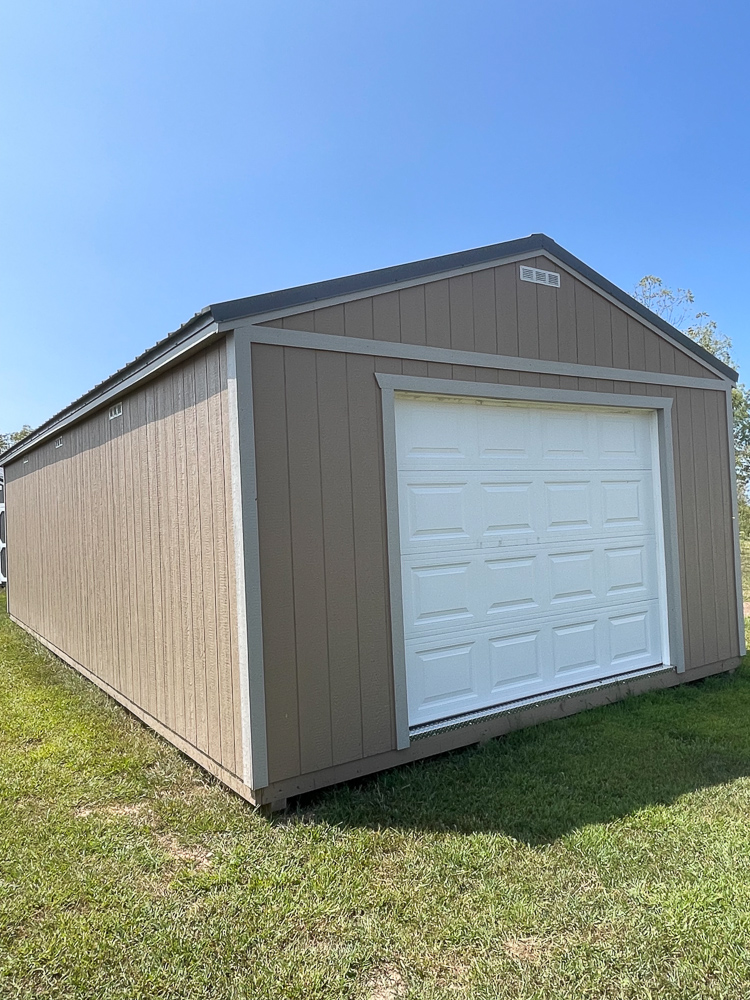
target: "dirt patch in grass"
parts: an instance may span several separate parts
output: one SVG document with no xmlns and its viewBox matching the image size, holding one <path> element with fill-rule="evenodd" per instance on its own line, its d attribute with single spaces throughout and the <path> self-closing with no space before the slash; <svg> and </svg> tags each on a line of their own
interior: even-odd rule
<svg viewBox="0 0 750 1000">
<path fill-rule="evenodd" d="M 208 870 L 213 864 L 213 853 L 198 845 L 187 846 L 181 843 L 173 835 L 158 835 L 157 840 L 161 848 L 172 858 L 180 862 L 193 864 L 198 870 Z"/>
<path fill-rule="evenodd" d="M 535 936 L 527 936 L 529 937 L 511 938 L 503 942 L 503 948 L 510 957 L 520 962 L 537 964 L 551 952 L 551 944 Z"/>
<path fill-rule="evenodd" d="M 373 972 L 367 982 L 366 993 L 368 1000 L 398 1000 L 406 995 L 406 985 L 402 976 L 398 969 L 392 965 L 384 965 Z"/>
<path fill-rule="evenodd" d="M 74 816 L 80 819 L 92 816 L 97 816 L 105 818 L 142 817 L 148 810 L 146 803 L 132 804 L 115 804 L 100 806 L 93 805 L 81 807 L 74 811 Z"/>
</svg>

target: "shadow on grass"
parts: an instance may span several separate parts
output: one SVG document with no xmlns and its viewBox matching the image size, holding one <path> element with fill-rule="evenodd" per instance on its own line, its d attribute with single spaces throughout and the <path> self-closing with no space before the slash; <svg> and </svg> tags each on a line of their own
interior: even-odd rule
<svg viewBox="0 0 750 1000">
<path fill-rule="evenodd" d="M 750 774 L 750 660 L 734 675 L 722 675 L 665 691 L 641 695 L 619 703 L 534 727 L 485 743 L 300 798 L 297 809 L 313 812 L 317 820 L 348 826 L 470 832 L 498 832 L 532 845 L 547 843 L 585 825 L 612 821 L 645 807 L 673 803 L 680 795 Z"/>
</svg>

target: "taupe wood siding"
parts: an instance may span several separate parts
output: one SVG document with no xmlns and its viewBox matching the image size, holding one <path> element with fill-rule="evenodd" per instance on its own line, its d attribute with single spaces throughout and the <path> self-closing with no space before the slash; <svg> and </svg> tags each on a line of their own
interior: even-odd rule
<svg viewBox="0 0 750 1000">
<path fill-rule="evenodd" d="M 50 442 L 7 467 L 8 495 L 10 606 L 12 614 L 149 715 L 232 773 L 242 777 L 242 734 L 237 650 L 226 356 L 223 342 L 122 398 L 123 416 L 109 421 L 107 408 L 64 432 L 61 449 Z"/>
<path fill-rule="evenodd" d="M 632 317 L 582 281 L 563 271 L 560 290 L 520 280 L 518 261 L 325 308 L 316 309 L 263 324 L 297 330 L 547 360 L 681 374 L 707 378 L 720 377 Z M 559 267 L 541 255 L 526 262 L 543 269 L 560 271 Z"/>
<path fill-rule="evenodd" d="M 610 392 L 612 382 L 491 370 L 254 344 L 253 358 L 270 783 L 389 751 L 395 746 L 387 563 L 381 401 L 374 372 Z M 729 450 L 723 392 L 632 383 L 631 393 L 673 397 L 677 509 L 687 666 L 689 670 L 739 655 L 730 509 Z M 448 336 L 448 303 L 443 282 L 442 314 L 437 306 L 428 325 Z M 474 336 L 487 337 L 492 313 L 474 304 Z M 417 307 L 423 289 L 401 293 L 417 319 L 412 328 L 426 333 Z M 614 325 L 620 336 L 631 321 L 617 317 Z M 454 308 L 467 318 L 467 301 L 459 298 Z M 617 392 L 628 392 L 628 384 L 617 383 Z M 592 326 L 581 335 L 593 337 L 594 311 Z"/>
</svg>

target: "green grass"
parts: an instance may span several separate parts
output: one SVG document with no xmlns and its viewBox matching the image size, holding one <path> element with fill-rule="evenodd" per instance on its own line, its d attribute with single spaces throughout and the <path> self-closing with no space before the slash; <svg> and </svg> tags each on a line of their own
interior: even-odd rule
<svg viewBox="0 0 750 1000">
<path fill-rule="evenodd" d="M 750 670 L 641 697 L 310 797 L 289 814 L 272 820 L 260 816 L 34 643 L 0 610 L 0 996 L 59 998 L 400 998 L 743 998 L 750 995 Z"/>
</svg>

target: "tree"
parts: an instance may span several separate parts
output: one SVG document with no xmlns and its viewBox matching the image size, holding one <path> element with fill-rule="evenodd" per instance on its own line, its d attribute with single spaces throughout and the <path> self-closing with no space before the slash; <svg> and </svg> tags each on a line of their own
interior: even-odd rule
<svg viewBox="0 0 750 1000">
<path fill-rule="evenodd" d="M 30 425 L 24 425 L 20 430 L 8 433 L 0 433 L 0 455 L 14 444 L 25 438 L 30 433 L 32 429 Z"/>
<path fill-rule="evenodd" d="M 695 312 L 691 322 L 686 324 L 694 298 L 692 290 L 679 288 L 675 291 L 665 286 L 660 278 L 648 274 L 639 281 L 634 291 L 634 297 L 640 302 L 675 326 L 701 346 L 730 367 L 737 368 L 731 354 L 732 342 L 730 338 L 719 331 L 716 322 L 705 312 Z M 750 485 L 750 391 L 742 382 L 732 389 L 732 400 L 737 481 L 741 524 L 750 530 L 750 507 L 748 503 L 748 489 Z"/>
</svg>

